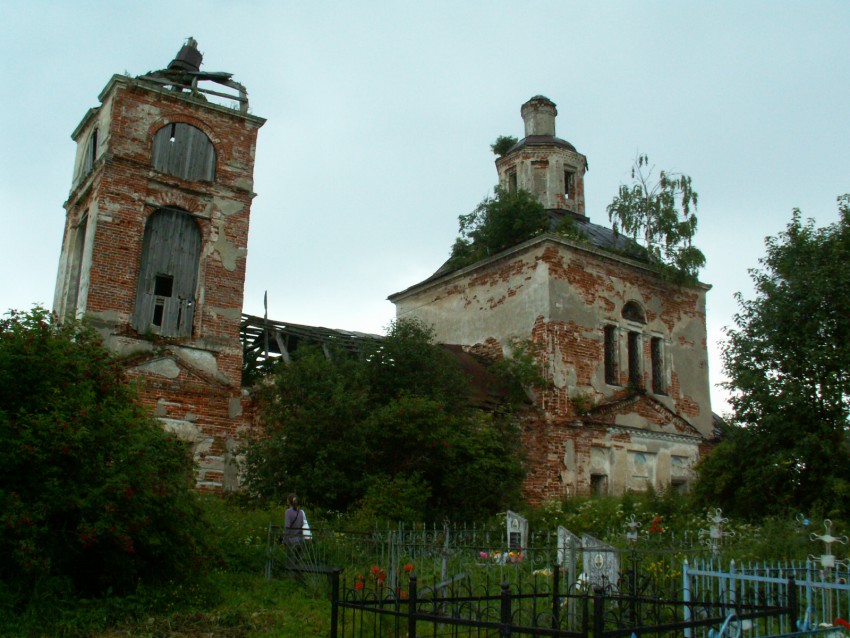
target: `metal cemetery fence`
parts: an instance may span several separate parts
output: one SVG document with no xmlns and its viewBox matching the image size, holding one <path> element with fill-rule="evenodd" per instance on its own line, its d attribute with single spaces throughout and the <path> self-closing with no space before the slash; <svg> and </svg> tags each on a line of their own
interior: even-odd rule
<svg viewBox="0 0 850 638">
<path fill-rule="evenodd" d="M 795 624 L 795 601 L 763 598 L 758 604 L 683 597 L 661 598 L 629 595 L 612 588 L 596 587 L 593 592 L 569 593 L 569 585 L 562 581 L 560 568 L 555 565 L 549 578 L 542 582 L 532 582 L 528 589 L 502 582 L 498 587 L 477 586 L 469 575 L 421 589 L 415 576 L 410 577 L 408 589 L 391 590 L 385 587 L 361 588 L 344 586 L 335 589 L 341 593 L 333 602 L 334 613 L 339 625 L 332 628 L 332 636 L 350 637 L 359 636 L 554 636 L 568 638 L 618 638 L 632 636 L 693 636 L 696 630 L 704 637 L 710 628 L 727 627 L 732 619 L 749 621 L 790 615 L 789 624 Z"/>
<path fill-rule="evenodd" d="M 269 526 L 266 572 L 268 579 L 288 573 L 333 601 L 333 636 L 446 636 L 525 635 L 609 638 L 636 636 L 680 638 L 754 638 L 815 632 L 819 624 L 850 614 L 850 575 L 835 569 L 823 569 L 819 562 L 721 567 L 720 558 L 711 552 L 685 559 L 684 551 L 633 544 L 622 550 L 588 536 L 579 537 L 562 528 L 557 533 L 529 534 L 519 519 L 512 527 L 510 517 L 507 527 L 499 530 L 442 526 L 409 528 L 399 526 L 360 535 L 315 528 L 295 562 L 278 540 L 282 528 Z"/>
<path fill-rule="evenodd" d="M 814 561 L 737 565 L 733 560 L 725 572 L 716 562 L 706 562 L 690 567 L 686 561 L 683 567 L 683 590 L 692 596 L 698 597 L 707 595 L 732 602 L 779 599 L 792 600 L 796 603 L 795 622 L 786 622 L 787 619 L 774 619 L 757 623 L 742 623 L 742 628 L 754 638 L 810 631 L 820 627 L 831 627 L 834 632 L 836 621 L 846 617 L 850 611 L 850 575 L 845 571 L 824 570 Z"/>
</svg>

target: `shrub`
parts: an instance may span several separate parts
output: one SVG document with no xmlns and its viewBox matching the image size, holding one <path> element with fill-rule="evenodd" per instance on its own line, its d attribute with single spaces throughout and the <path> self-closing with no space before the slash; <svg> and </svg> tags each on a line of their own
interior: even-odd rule
<svg viewBox="0 0 850 638">
<path fill-rule="evenodd" d="M 322 350 L 302 347 L 295 351 L 291 363 L 280 367 L 266 390 L 259 412 L 266 426 L 263 435 L 247 442 L 244 465 L 246 481 L 252 494 L 278 503 L 286 492 L 295 492 L 318 508 L 348 513 L 362 507 L 359 519 L 377 518 L 476 520 L 517 501 L 524 471 L 518 424 L 507 414 L 488 415 L 470 407 L 468 382 L 458 362 L 433 342 L 433 330 L 420 322 L 406 319 L 393 322 L 386 337 L 358 359 L 337 352 L 330 360 Z M 396 493 L 404 505 L 398 508 L 389 503 Z"/>
<path fill-rule="evenodd" d="M 460 235 L 453 246 L 449 263 L 454 268 L 462 268 L 484 259 L 550 230 L 550 223 L 548 214 L 535 195 L 522 189 L 512 192 L 497 186 L 493 197 L 487 197 L 470 214 L 459 216 L 459 229 Z"/>
<path fill-rule="evenodd" d="M 95 331 L 74 321 L 59 325 L 44 309 L 36 308 L 28 313 L 10 312 L 0 324 L 0 579 L 28 596 L 44 579 L 67 582 L 72 591 L 89 594 L 132 591 L 139 582 L 163 581 L 205 567 L 208 559 L 197 506 L 190 488 L 192 466 L 185 445 L 166 432 L 143 410 L 124 378 L 122 365 L 103 347 Z"/>
</svg>

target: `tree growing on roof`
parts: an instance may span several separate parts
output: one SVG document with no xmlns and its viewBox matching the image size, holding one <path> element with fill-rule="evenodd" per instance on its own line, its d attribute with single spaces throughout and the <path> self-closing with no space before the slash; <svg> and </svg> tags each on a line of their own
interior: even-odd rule
<svg viewBox="0 0 850 638">
<path fill-rule="evenodd" d="M 651 259 L 669 267 L 676 273 L 687 279 L 696 279 L 705 262 L 704 254 L 692 243 L 697 227 L 696 213 L 698 194 L 693 188 L 691 177 L 682 174 L 660 171 L 657 178 L 653 177 L 654 167 L 650 165 L 648 155 L 642 154 L 637 157 L 631 170 L 631 184 L 620 186 L 617 194 L 607 208 L 609 218 L 615 231 L 625 234 L 643 246 Z"/>
<path fill-rule="evenodd" d="M 500 135 L 491 146 L 492 152 L 499 157 L 501 157 L 507 153 L 513 146 L 517 144 L 518 140 L 517 137 Z"/>
<path fill-rule="evenodd" d="M 848 418 L 850 414 L 850 297 L 846 293 L 850 286 L 850 194 L 838 198 L 840 221 L 818 229 L 812 219 L 804 223 L 797 209 L 785 231 L 766 240 L 767 254 L 760 260 L 761 268 L 751 270 L 756 295 L 750 300 L 737 295 L 740 310 L 735 317 L 736 327 L 727 329 L 728 339 L 722 352 L 734 418 L 726 439 L 702 462 L 696 492 L 703 502 L 722 505 L 724 511 L 750 517 L 792 511 L 836 517 L 850 515 L 850 446 L 848 442 Z"/>
<path fill-rule="evenodd" d="M 465 267 L 550 230 L 549 218 L 543 206 L 533 194 L 522 189 L 511 191 L 497 187 L 492 197 L 485 198 L 471 213 L 459 216 L 459 236 L 451 249 L 450 264 L 456 268 Z"/>
</svg>

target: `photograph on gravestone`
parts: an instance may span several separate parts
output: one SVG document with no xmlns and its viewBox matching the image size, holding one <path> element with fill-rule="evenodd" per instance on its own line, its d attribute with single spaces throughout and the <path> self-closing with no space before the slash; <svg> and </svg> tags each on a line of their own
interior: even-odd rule
<svg viewBox="0 0 850 638">
<path fill-rule="evenodd" d="M 508 549 L 518 549 L 527 547 L 528 527 L 528 521 L 523 517 L 511 511 L 506 512 L 507 532 Z"/>
</svg>

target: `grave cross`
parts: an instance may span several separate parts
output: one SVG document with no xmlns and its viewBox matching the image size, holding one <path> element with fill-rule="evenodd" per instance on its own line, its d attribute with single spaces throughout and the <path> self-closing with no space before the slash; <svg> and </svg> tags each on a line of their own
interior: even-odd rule
<svg viewBox="0 0 850 638">
<path fill-rule="evenodd" d="M 699 536 L 700 542 L 710 549 L 713 554 L 718 554 L 722 539 L 734 536 L 735 531 L 724 531 L 723 524 L 728 523 L 728 519 L 722 516 L 722 509 L 716 508 L 713 514 L 709 513 L 707 515 L 708 520 L 711 524 L 709 530 L 699 529 Z"/>
<path fill-rule="evenodd" d="M 837 561 L 832 551 L 831 547 L 833 543 L 848 544 L 848 537 L 844 535 L 840 537 L 836 537 L 831 534 L 832 522 L 830 519 L 825 519 L 823 523 L 825 530 L 824 534 L 810 533 L 810 540 L 814 542 L 819 541 L 823 542 L 825 546 L 825 552 L 818 557 L 811 555 L 809 557 L 812 561 L 819 558 L 822 568 L 828 572 L 838 564 L 845 566 L 847 565 L 847 561 Z"/>
<path fill-rule="evenodd" d="M 625 536 L 626 536 L 626 540 L 633 544 L 638 540 L 638 531 L 641 526 L 641 523 L 635 520 L 635 515 L 631 514 L 630 519 L 623 524 L 627 529 Z"/>
</svg>

